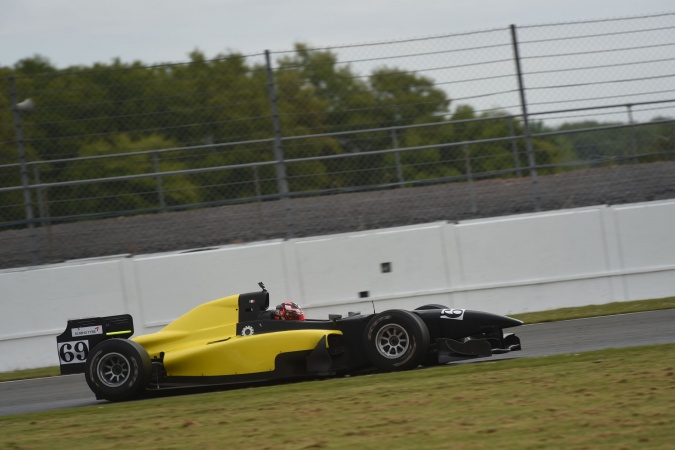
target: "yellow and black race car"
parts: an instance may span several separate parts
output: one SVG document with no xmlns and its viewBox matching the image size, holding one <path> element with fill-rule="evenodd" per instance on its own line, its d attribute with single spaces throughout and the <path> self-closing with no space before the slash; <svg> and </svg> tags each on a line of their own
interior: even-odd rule
<svg viewBox="0 0 675 450">
<path fill-rule="evenodd" d="M 328 320 L 305 320 L 302 311 L 292 311 L 297 305 L 285 306 L 292 310 L 284 317 L 283 307 L 269 310 L 269 293 L 260 282 L 261 291 L 229 296 L 200 305 L 175 320 L 158 332 L 132 338 L 134 322 L 129 314 L 114 316 L 69 320 L 65 331 L 56 340 L 62 374 L 84 373 L 87 383 L 98 399 L 121 401 L 139 397 L 146 391 L 170 388 L 340 376 L 377 371 L 409 370 L 424 365 L 444 364 L 453 360 L 484 356 L 520 349 L 520 338 L 502 330 L 521 325 L 521 321 L 509 317 L 483 312 L 448 308 L 442 305 L 425 305 L 413 311 L 390 310 L 374 314 L 351 313 L 346 317 L 331 314 Z"/>
</svg>

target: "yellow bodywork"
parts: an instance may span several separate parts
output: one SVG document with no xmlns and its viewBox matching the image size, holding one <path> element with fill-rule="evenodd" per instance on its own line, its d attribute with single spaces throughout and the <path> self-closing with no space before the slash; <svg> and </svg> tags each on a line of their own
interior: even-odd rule
<svg viewBox="0 0 675 450">
<path fill-rule="evenodd" d="M 252 324 L 254 334 L 244 336 L 238 335 L 236 329 L 239 315 L 238 306 L 238 294 L 212 301 L 198 306 L 155 333 L 139 336 L 132 339 L 144 347 L 152 359 L 158 357 L 164 352 L 164 366 L 168 376 L 215 376 L 238 375 L 275 371 L 275 359 L 280 353 L 313 350 L 322 337 L 332 334 L 343 334 L 337 330 L 306 329 L 255 334 L 255 323 Z"/>
</svg>

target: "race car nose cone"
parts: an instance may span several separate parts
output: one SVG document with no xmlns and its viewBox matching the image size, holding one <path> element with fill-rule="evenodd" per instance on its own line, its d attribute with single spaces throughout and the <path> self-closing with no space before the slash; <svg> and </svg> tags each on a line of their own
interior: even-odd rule
<svg viewBox="0 0 675 450">
<path fill-rule="evenodd" d="M 501 316 L 502 320 L 509 325 L 502 327 L 505 328 L 514 327 L 518 326 L 523 325 L 523 321 L 506 316 Z"/>
<path fill-rule="evenodd" d="M 509 317 L 491 313 L 478 311 L 466 311 L 466 315 L 467 319 L 477 322 L 484 326 L 491 326 L 503 329 L 520 326 L 524 323 L 520 320 Z"/>
</svg>

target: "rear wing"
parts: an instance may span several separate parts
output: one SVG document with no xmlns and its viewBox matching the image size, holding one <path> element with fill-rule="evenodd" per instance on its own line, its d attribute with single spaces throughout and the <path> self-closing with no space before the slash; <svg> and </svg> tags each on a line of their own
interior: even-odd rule
<svg viewBox="0 0 675 450">
<path fill-rule="evenodd" d="M 61 372 L 62 375 L 68 374 L 81 373 L 85 371 L 85 363 L 90 350 L 94 348 L 98 343 L 111 338 L 129 338 L 134 332 L 132 315 L 126 314 L 121 315 L 69 320 L 65 331 L 57 337 L 57 348 Z"/>
</svg>

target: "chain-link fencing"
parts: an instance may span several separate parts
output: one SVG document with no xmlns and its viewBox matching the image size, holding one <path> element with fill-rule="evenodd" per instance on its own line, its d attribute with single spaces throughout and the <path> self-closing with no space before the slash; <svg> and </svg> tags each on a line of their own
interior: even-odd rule
<svg viewBox="0 0 675 450">
<path fill-rule="evenodd" d="M 300 43 L 290 51 L 243 55 L 233 53 L 210 59 L 195 51 L 188 62 L 154 66 L 120 63 L 57 70 L 39 56 L 18 62 L 14 68 L 0 68 L 0 267 L 14 267 L 105 255 L 191 249 L 238 242 L 342 232 L 444 220 L 455 220 L 591 205 L 645 201 L 675 197 L 675 87 L 675 13 L 639 17 L 518 27 L 376 43 L 319 48 Z"/>
</svg>

